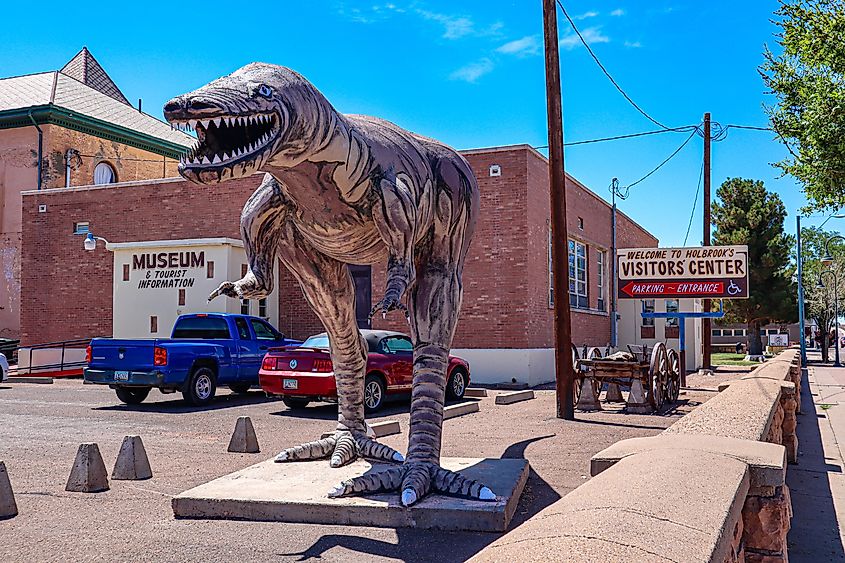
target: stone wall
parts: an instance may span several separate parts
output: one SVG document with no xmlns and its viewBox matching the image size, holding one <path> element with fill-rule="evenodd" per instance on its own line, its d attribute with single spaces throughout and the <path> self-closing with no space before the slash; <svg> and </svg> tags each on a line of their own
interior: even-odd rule
<svg viewBox="0 0 845 563">
<path fill-rule="evenodd" d="M 790 496 L 785 480 L 787 464 L 796 462 L 795 416 L 801 375 L 797 349 L 789 349 L 743 378 L 724 385 L 721 392 L 658 436 L 623 440 L 595 455 L 591 462 L 592 479 L 482 550 L 473 561 L 553 560 L 556 553 L 569 561 L 641 561 L 784 562 L 788 561 L 786 538 L 792 515 Z"/>
</svg>

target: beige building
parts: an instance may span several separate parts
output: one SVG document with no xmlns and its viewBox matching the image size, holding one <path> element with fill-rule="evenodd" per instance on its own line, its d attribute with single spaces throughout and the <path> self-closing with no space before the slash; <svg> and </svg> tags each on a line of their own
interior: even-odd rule
<svg viewBox="0 0 845 563">
<path fill-rule="evenodd" d="M 651 300 L 621 299 L 618 302 L 619 315 L 618 328 L 619 341 L 623 350 L 625 344 L 638 345 L 646 345 L 651 349 L 659 342 L 665 343 L 668 348 L 680 351 L 680 319 L 665 319 L 661 318 L 647 319 L 642 316 L 643 311 L 662 313 L 671 311 L 692 312 L 702 312 L 702 305 L 699 299 L 655 299 Z M 702 319 L 686 319 L 685 332 L 686 368 L 688 373 L 697 370 L 703 366 L 702 337 Z"/>
<path fill-rule="evenodd" d="M 279 304 L 277 288 L 265 299 L 237 301 L 223 297 L 208 302 L 207 297 L 224 281 L 239 279 L 248 268 L 242 241 L 227 238 L 194 239 L 117 243 L 109 244 L 107 248 L 113 252 L 114 261 L 113 292 L 113 337 L 118 338 L 168 338 L 177 317 L 182 314 L 208 312 L 242 313 L 261 317 L 278 327 Z M 278 271 L 275 272 L 274 287 L 278 288 Z"/>
<path fill-rule="evenodd" d="M 83 49 L 60 70 L 0 79 L 0 229 L 0 269 L 0 337 L 17 338 L 20 332 L 20 295 L 21 191 L 150 179 L 176 176 L 177 155 L 192 143 L 192 138 L 134 107 L 122 93 L 87 49 Z M 69 223 L 63 227 L 69 232 L 87 228 L 87 224 Z"/>
</svg>

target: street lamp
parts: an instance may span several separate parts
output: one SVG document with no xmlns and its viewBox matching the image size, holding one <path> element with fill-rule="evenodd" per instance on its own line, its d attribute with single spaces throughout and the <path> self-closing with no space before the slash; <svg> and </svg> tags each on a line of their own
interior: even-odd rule
<svg viewBox="0 0 845 563">
<path fill-rule="evenodd" d="M 817 288 L 824 290 L 825 286 L 822 280 L 822 275 L 829 274 L 833 276 L 834 284 L 834 300 L 833 304 L 834 314 L 834 342 L 835 360 L 834 367 L 841 367 L 839 350 L 838 313 L 838 279 L 835 270 L 825 270 L 820 272 L 817 284 Z"/>
<path fill-rule="evenodd" d="M 97 241 L 103 241 L 106 249 L 109 250 L 110 243 L 106 239 L 102 237 L 97 237 L 92 234 L 94 233 L 88 232 L 83 242 L 84 250 L 89 251 L 93 251 L 96 249 Z"/>
<path fill-rule="evenodd" d="M 826 266 L 830 266 L 835 261 L 830 250 L 830 244 L 835 240 L 840 240 L 845 241 L 845 236 L 837 234 L 830 237 L 825 243 L 825 256 L 821 260 L 822 264 Z"/>
</svg>

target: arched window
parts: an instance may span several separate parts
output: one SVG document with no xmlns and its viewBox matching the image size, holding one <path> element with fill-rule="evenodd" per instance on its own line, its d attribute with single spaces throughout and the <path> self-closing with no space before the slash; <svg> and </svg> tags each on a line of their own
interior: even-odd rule
<svg viewBox="0 0 845 563">
<path fill-rule="evenodd" d="M 105 162 L 101 162 L 95 167 L 94 174 L 94 185 L 102 185 L 116 182 L 116 175 L 114 170 L 111 165 Z"/>
</svg>

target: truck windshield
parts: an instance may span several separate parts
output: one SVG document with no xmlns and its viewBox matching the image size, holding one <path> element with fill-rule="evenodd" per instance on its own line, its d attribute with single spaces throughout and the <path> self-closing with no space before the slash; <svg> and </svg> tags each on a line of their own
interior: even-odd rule
<svg viewBox="0 0 845 563">
<path fill-rule="evenodd" d="M 177 339 L 229 339 L 230 335 L 228 325 L 224 318 L 216 317 L 187 317 L 178 319 L 174 327 L 172 338 Z"/>
</svg>

